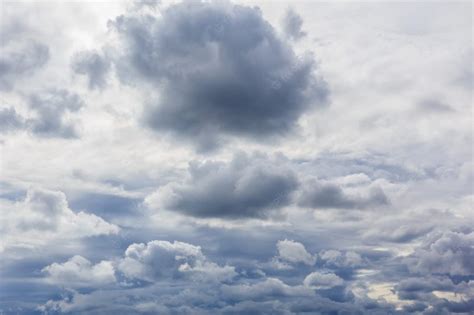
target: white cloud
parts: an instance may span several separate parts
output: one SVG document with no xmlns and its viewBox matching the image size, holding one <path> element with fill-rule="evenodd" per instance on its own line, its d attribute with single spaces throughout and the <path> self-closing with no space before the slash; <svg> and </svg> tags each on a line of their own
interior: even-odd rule
<svg viewBox="0 0 474 315">
<path fill-rule="evenodd" d="M 88 260 L 82 256 L 76 255 L 71 258 L 67 261 L 63 263 L 54 263 L 42 269 L 42 271 L 47 274 L 46 282 L 72 288 L 79 287 L 87 287 L 102 286 L 116 282 L 114 267 L 110 261 L 102 261 L 94 265 Z"/>
<path fill-rule="evenodd" d="M 345 281 L 334 273 L 313 272 L 306 276 L 303 282 L 305 286 L 315 289 L 328 289 L 333 287 L 342 285 Z"/>
<path fill-rule="evenodd" d="M 362 266 L 363 260 L 361 256 L 355 252 L 351 251 L 343 252 L 336 250 L 327 250 L 320 253 L 320 258 L 326 265 L 335 267 L 340 268 L 348 268 L 346 267 L 352 268 Z"/>
<path fill-rule="evenodd" d="M 105 221 L 101 218 L 95 215 L 81 211 L 76 213 L 69 208 L 65 194 L 58 191 L 52 191 L 35 188 L 28 190 L 26 197 L 23 201 L 13 203 L 5 202 L 0 219 L 0 229 L 3 235 L 0 248 L 4 250 L 10 247 L 24 247 L 28 248 L 40 246 L 56 241 L 71 240 L 91 236 L 117 234 L 120 228 Z"/>
<path fill-rule="evenodd" d="M 307 251 L 303 244 L 290 240 L 285 239 L 285 240 L 278 241 L 277 245 L 278 253 L 278 258 L 284 261 L 292 263 L 303 263 L 307 265 L 314 265 L 317 258 L 309 253 Z"/>
<path fill-rule="evenodd" d="M 204 281 L 224 281 L 232 279 L 236 274 L 234 267 L 226 265 L 222 267 L 208 260 L 202 252 L 200 247 L 192 245 L 187 243 L 175 241 L 171 243 L 167 241 L 156 240 L 151 241 L 146 244 L 141 243 L 129 245 L 125 253 L 125 257 L 118 263 L 118 268 L 126 277 L 140 279 L 150 281 L 158 281 L 161 279 L 179 278 L 188 276 L 194 279 Z"/>
</svg>

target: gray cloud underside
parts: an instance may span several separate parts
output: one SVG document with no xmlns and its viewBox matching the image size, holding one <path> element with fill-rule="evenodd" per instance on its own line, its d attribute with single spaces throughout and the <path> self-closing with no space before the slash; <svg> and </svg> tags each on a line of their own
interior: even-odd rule
<svg viewBox="0 0 474 315">
<path fill-rule="evenodd" d="M 251 157 L 241 154 L 235 156 L 233 160 L 227 164 L 210 161 L 202 164 L 192 163 L 189 168 L 189 178 L 186 183 L 170 184 L 170 190 L 165 193 L 158 192 L 158 196 L 163 195 L 163 207 L 197 217 L 216 217 L 233 219 L 255 217 L 266 217 L 270 212 L 278 209 L 288 204 L 290 200 L 290 195 L 298 185 L 296 176 L 291 170 L 275 166 L 264 156 Z"/>
<path fill-rule="evenodd" d="M 299 205 L 304 207 L 321 208 L 339 208 L 343 209 L 366 208 L 387 205 L 389 202 L 388 198 L 380 188 L 374 188 L 369 192 L 368 196 L 349 196 L 338 186 L 333 184 L 321 183 L 313 181 L 306 185 L 300 197 Z"/>
</svg>

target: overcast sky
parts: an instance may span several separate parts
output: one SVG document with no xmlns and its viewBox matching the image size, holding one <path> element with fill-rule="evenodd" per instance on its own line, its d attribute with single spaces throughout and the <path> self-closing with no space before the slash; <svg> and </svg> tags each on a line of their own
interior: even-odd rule
<svg viewBox="0 0 474 315">
<path fill-rule="evenodd" d="M 473 314 L 474 306 L 473 118 L 472 113 L 473 67 L 472 2 L 346 2 L 243 1 L 179 2 L 143 0 L 132 2 L 65 1 L 1 2 L 0 114 L 0 314 Z"/>
</svg>

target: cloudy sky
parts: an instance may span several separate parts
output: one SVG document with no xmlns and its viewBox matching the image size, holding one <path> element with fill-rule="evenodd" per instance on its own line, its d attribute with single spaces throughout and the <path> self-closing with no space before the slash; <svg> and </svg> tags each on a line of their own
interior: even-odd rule
<svg viewBox="0 0 474 315">
<path fill-rule="evenodd" d="M 175 1 L 1 2 L 0 113 L 0 314 L 472 314 L 474 310 L 474 226 L 472 94 L 473 84 L 472 2 L 389 2 Z"/>
</svg>

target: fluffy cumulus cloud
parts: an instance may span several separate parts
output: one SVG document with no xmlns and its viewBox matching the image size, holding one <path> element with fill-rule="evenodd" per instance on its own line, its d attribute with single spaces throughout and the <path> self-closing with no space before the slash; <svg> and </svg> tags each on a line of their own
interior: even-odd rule
<svg viewBox="0 0 474 315">
<path fill-rule="evenodd" d="M 423 315 L 472 314 L 474 309 L 474 245 L 472 121 L 472 7 L 463 2 L 358 3 L 306 2 L 153 0 L 64 2 L 54 1 L 2 2 L 0 26 L 0 314 L 178 314 L 410 314 Z"/>
<path fill-rule="evenodd" d="M 278 258 L 284 261 L 292 263 L 303 263 L 309 265 L 313 265 L 317 258 L 309 253 L 307 251 L 303 244 L 290 240 L 285 239 L 277 243 L 278 254 Z"/>
<path fill-rule="evenodd" d="M 89 260 L 81 256 L 77 255 L 62 263 L 54 263 L 42 269 L 42 271 L 47 274 L 47 281 L 51 283 L 74 288 L 75 287 L 82 287 L 101 286 L 115 282 L 116 280 L 112 263 L 108 261 L 102 261 L 96 264 L 92 264 Z"/>
<path fill-rule="evenodd" d="M 120 228 L 105 221 L 101 218 L 83 211 L 77 212 L 72 211 L 69 207 L 65 194 L 58 191 L 52 191 L 40 189 L 32 189 L 27 192 L 26 198 L 22 201 L 12 203 L 7 201 L 2 202 L 2 215 L 0 219 L 0 229 L 5 237 L 2 238 L 1 247 L 4 250 L 9 247 L 26 248 L 42 246 L 53 240 L 60 241 L 61 239 L 68 240 L 91 236 L 117 234 Z"/>
<path fill-rule="evenodd" d="M 345 282 L 343 279 L 333 273 L 313 272 L 306 276 L 303 282 L 305 286 L 316 289 L 326 289 L 341 285 Z"/>
<path fill-rule="evenodd" d="M 283 165 L 279 167 L 271 163 L 272 159 L 262 155 L 250 156 L 243 154 L 236 154 L 231 162 L 207 161 L 203 163 L 195 162 L 191 163 L 188 170 L 188 179 L 182 183 L 172 183 L 162 188 L 147 198 L 146 203 L 153 209 L 167 209 L 198 217 L 210 217 L 234 219 L 245 218 L 263 218 L 289 203 L 293 191 L 297 188 L 298 184 L 295 174 Z"/>
<path fill-rule="evenodd" d="M 328 93 L 325 83 L 315 76 L 315 65 L 311 58 L 297 56 L 292 47 L 279 37 L 273 27 L 263 17 L 259 9 L 229 3 L 185 2 L 163 9 L 160 18 L 149 15 L 121 15 L 113 23 L 123 43 L 116 65 L 122 81 L 132 83 L 142 82 L 160 91 L 159 99 L 149 101 L 145 108 L 144 119 L 145 124 L 160 133 L 168 131 L 175 135 L 191 139 L 202 150 L 211 148 L 219 142 L 219 136 L 229 134 L 255 138 L 271 137 L 286 134 L 294 128 L 299 117 L 309 106 L 323 103 Z"/>
<path fill-rule="evenodd" d="M 132 244 L 126 250 L 124 259 L 119 264 L 119 269 L 126 277 L 139 279 L 149 281 L 156 281 L 162 278 L 179 278 L 188 275 L 195 278 L 214 280 L 231 280 L 236 274 L 234 268 L 230 266 L 221 267 L 214 263 L 207 260 L 203 254 L 200 247 L 185 243 L 176 241 L 172 243 L 165 241 L 152 241 L 145 244 Z"/>
<path fill-rule="evenodd" d="M 453 276 L 472 276 L 474 273 L 474 266 L 472 262 L 474 261 L 474 233 L 471 229 L 470 231 L 450 231 L 432 236 L 409 257 L 413 264 L 411 266 L 414 271 L 423 274 L 447 274 Z"/>
<path fill-rule="evenodd" d="M 319 256 L 321 260 L 326 266 L 340 268 L 352 268 L 361 266 L 363 264 L 363 260 L 361 256 L 357 253 L 353 251 L 349 251 L 343 252 L 336 250 L 331 249 L 320 252 Z"/>
</svg>

